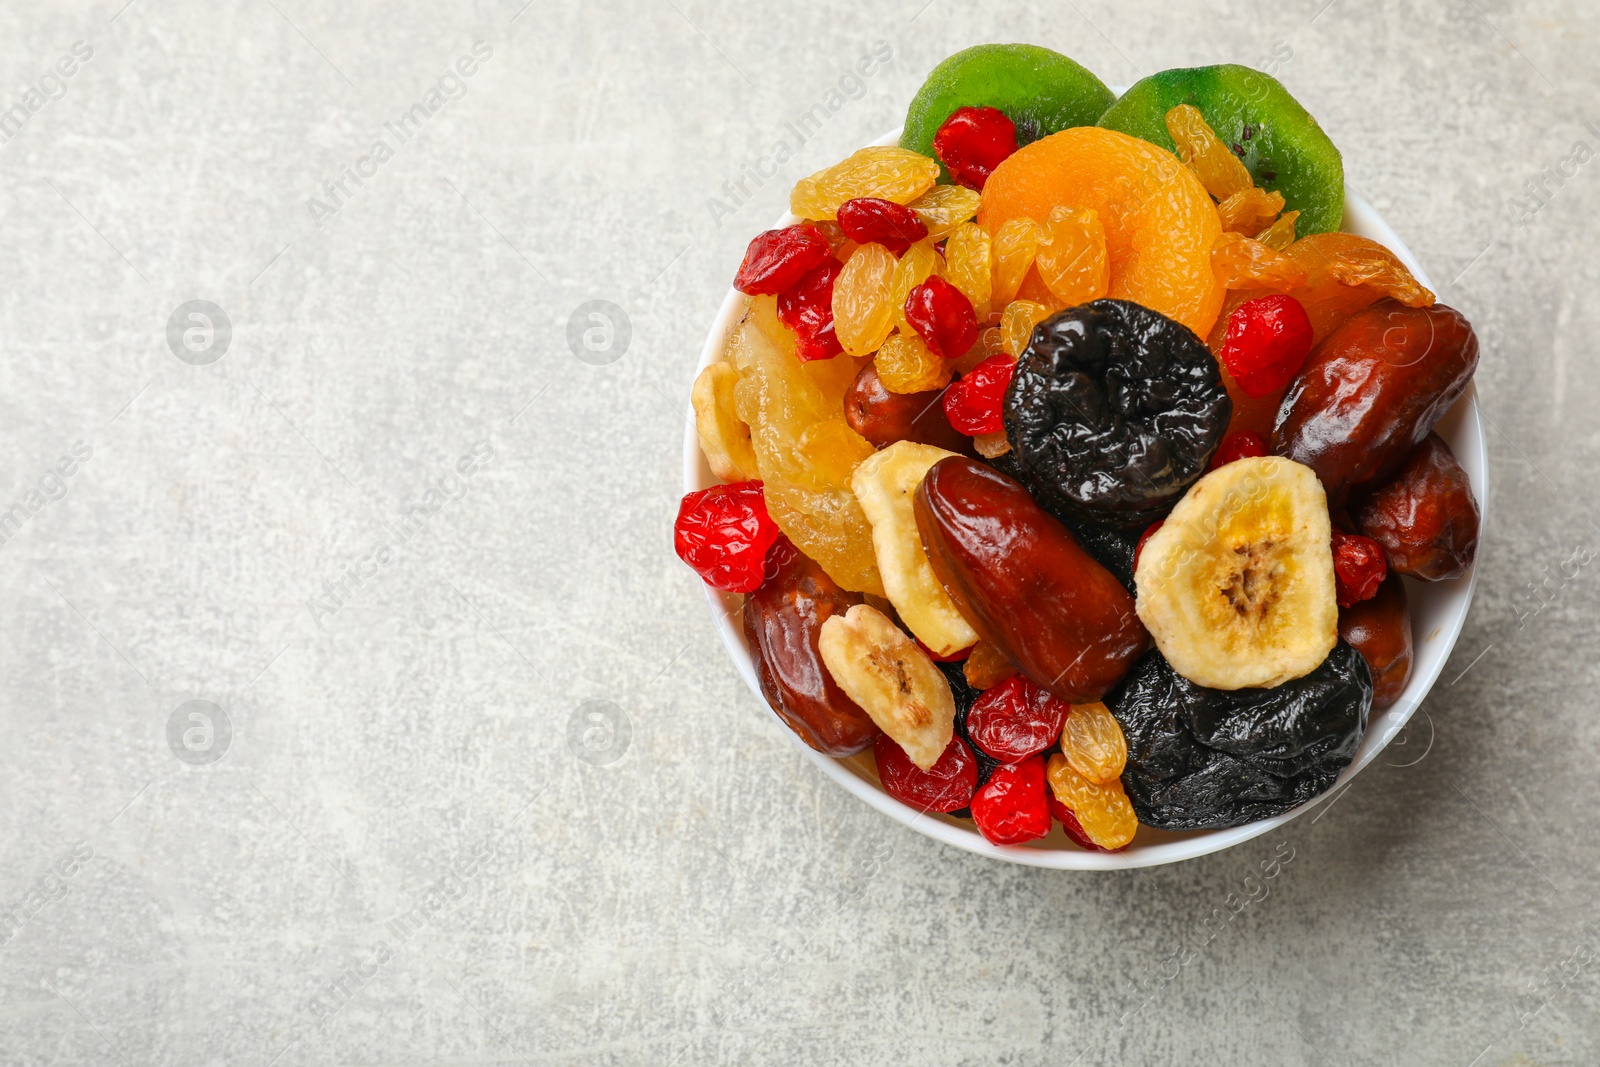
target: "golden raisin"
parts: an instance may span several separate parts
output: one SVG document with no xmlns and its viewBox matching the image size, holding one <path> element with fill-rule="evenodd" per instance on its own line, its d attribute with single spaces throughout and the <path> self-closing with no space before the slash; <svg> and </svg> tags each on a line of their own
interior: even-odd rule
<svg viewBox="0 0 1600 1067">
<path fill-rule="evenodd" d="M 1252 177 L 1242 162 L 1216 135 L 1197 108 L 1187 104 L 1181 104 L 1168 111 L 1165 121 L 1168 131 L 1177 146 L 1179 158 L 1195 173 L 1210 194 L 1220 202 L 1254 185 Z"/>
<path fill-rule="evenodd" d="M 992 290 L 991 257 L 991 241 L 986 231 L 972 223 L 963 223 L 955 228 L 946 239 L 944 276 L 969 299 L 973 306 L 975 316 L 980 324 L 988 317 Z"/>
<path fill-rule="evenodd" d="M 971 372 L 976 366 L 995 355 L 1007 354 L 1004 344 L 1002 330 L 997 326 L 982 329 L 979 338 L 979 342 L 963 356 L 954 361 L 953 366 L 958 373 L 964 375 Z"/>
<path fill-rule="evenodd" d="M 1029 342 L 1035 326 L 1051 314 L 1051 309 L 1041 304 L 1024 300 L 1016 300 L 1007 305 L 1002 315 L 1000 330 L 1004 350 L 1014 358 L 1019 358 Z"/>
<path fill-rule="evenodd" d="M 1295 240 L 1295 228 L 1300 212 L 1295 209 L 1281 214 L 1276 221 L 1256 235 L 1255 239 L 1271 248 L 1280 251 L 1286 250 Z"/>
<path fill-rule="evenodd" d="M 859 150 L 843 161 L 799 181 L 791 193 L 790 210 L 800 217 L 817 221 L 835 221 L 838 207 L 848 200 L 861 197 L 879 198 L 909 205 L 933 187 L 939 172 L 937 161 L 918 153 L 892 146 L 874 146 Z"/>
<path fill-rule="evenodd" d="M 1281 193 L 1274 191 L 1268 192 L 1252 186 L 1229 197 L 1218 205 L 1219 217 L 1224 231 L 1255 235 L 1271 224 L 1285 206 L 1285 199 Z"/>
<path fill-rule="evenodd" d="M 1060 740 L 1062 754 L 1076 771 L 1091 782 L 1105 784 L 1120 777 L 1126 764 L 1127 752 L 1126 740 L 1120 725 L 1103 702 L 1074 705 L 1064 725 Z"/>
<path fill-rule="evenodd" d="M 993 459 L 1002 456 L 1011 451 L 1011 446 L 1005 432 L 1002 430 L 991 433 L 979 434 L 973 437 L 973 446 L 978 455 L 987 459 Z"/>
<path fill-rule="evenodd" d="M 1120 781 L 1114 779 L 1104 785 L 1091 782 L 1076 771 L 1061 754 L 1050 756 L 1047 768 L 1047 776 L 1053 793 L 1058 802 L 1072 811 L 1085 834 L 1094 844 L 1107 849 L 1118 849 L 1130 843 L 1135 837 L 1138 827 L 1137 817 Z"/>
<path fill-rule="evenodd" d="M 963 673 L 969 685 L 978 690 L 986 690 L 1017 673 L 1015 666 L 994 646 L 980 640 L 973 648 L 963 666 Z"/>
<path fill-rule="evenodd" d="M 1303 284 L 1307 278 L 1305 268 L 1288 256 L 1260 242 L 1236 233 L 1224 233 L 1212 250 L 1212 266 L 1218 280 L 1226 289 L 1268 288 L 1285 291 Z"/>
<path fill-rule="evenodd" d="M 1032 266 L 1045 235 L 1042 226 L 1031 218 L 1023 216 L 1006 220 L 993 235 L 992 244 L 993 269 L 992 276 L 991 307 L 1002 307 L 1014 300 L 1025 276 Z"/>
<path fill-rule="evenodd" d="M 1076 306 L 1106 296 L 1109 287 L 1110 270 L 1105 231 L 1095 210 L 1059 206 L 1053 210 L 1045 229 L 1045 240 L 1038 248 L 1036 263 L 1041 278 L 1053 297 L 1064 307 Z"/>
<path fill-rule="evenodd" d="M 953 230 L 972 219 L 976 215 L 980 202 L 980 195 L 977 191 L 958 185 L 936 185 L 909 205 L 926 226 L 929 238 L 936 241 L 943 239 Z"/>
<path fill-rule="evenodd" d="M 867 355 L 877 350 L 893 329 L 896 318 L 892 297 L 892 284 L 897 265 L 894 255 L 876 242 L 858 246 L 835 279 L 832 301 L 836 335 L 845 352 L 853 356 Z"/>
<path fill-rule="evenodd" d="M 952 366 L 930 351 L 914 332 L 895 332 L 881 346 L 874 357 L 874 364 L 881 382 L 888 391 L 896 393 L 917 393 L 941 388 L 952 379 Z"/>
</svg>

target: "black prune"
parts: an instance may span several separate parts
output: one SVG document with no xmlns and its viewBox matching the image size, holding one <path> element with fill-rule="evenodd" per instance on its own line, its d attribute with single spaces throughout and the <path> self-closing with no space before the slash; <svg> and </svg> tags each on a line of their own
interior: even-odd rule
<svg viewBox="0 0 1600 1067">
<path fill-rule="evenodd" d="M 1364 733 L 1373 695 L 1373 680 L 1366 662 L 1352 646 L 1341 640 L 1326 660 L 1310 674 L 1269 689 L 1216 690 L 1199 686 L 1178 675 L 1156 649 L 1147 654 L 1105 701 L 1125 731 L 1129 752 L 1122 782 L 1141 824 L 1168 830 L 1219 829 L 1277 816 L 1325 792 L 1354 757 Z"/>
<path fill-rule="evenodd" d="M 1074 515 L 1051 507 L 1048 501 L 1039 500 L 1035 494 L 1036 502 L 1071 531 L 1084 549 L 1112 574 L 1131 592 L 1135 591 L 1133 576 L 1133 561 L 1139 533 L 1082 521 Z M 1016 462 L 1014 450 L 995 458 L 984 460 L 988 465 L 1017 481 L 1023 481 L 1023 472 Z"/>
<path fill-rule="evenodd" d="M 1224 433 L 1233 409 L 1215 359 L 1203 341 L 1185 326 L 1141 305 L 1121 300 L 1103 299 L 1061 311 L 1039 324 L 1019 361 L 1004 400 L 1004 423 L 1022 482 L 1044 508 L 1075 521 L 1139 531 L 1163 515 L 1203 472 Z"/>
</svg>

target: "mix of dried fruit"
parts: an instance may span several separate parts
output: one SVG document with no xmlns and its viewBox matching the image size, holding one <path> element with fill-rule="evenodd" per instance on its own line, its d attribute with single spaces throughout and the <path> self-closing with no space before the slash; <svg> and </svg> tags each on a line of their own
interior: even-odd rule
<svg viewBox="0 0 1600 1067">
<path fill-rule="evenodd" d="M 1405 581 L 1450 581 L 1472 567 L 1480 515 L 1468 477 L 1433 427 L 1469 385 L 1479 350 L 1470 324 L 1420 285 L 1396 255 L 1370 239 L 1339 232 L 1344 190 L 1339 151 L 1280 83 L 1259 71 L 1228 65 L 1156 73 L 1116 99 L 1094 75 L 1064 56 L 1029 45 L 983 45 L 940 63 L 911 105 L 899 146 L 868 147 L 794 185 L 791 223 L 754 238 L 734 279 L 748 306 L 723 359 L 704 368 L 692 391 L 698 438 L 717 484 L 684 497 L 675 528 L 676 551 L 712 588 L 744 595 L 743 626 L 767 701 L 806 744 L 839 758 L 870 750 L 884 791 L 914 809 L 970 821 L 990 843 L 1013 847 L 1061 833 L 1077 848 L 1125 849 L 1140 831 L 1215 829 L 1274 816 L 1326 792 L 1354 757 L 1371 711 L 1396 700 L 1410 677 L 1413 644 Z"/>
</svg>

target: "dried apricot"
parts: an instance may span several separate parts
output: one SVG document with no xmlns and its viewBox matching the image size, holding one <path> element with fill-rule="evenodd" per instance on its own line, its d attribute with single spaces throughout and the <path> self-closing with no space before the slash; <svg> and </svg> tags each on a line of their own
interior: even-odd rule
<svg viewBox="0 0 1600 1067">
<path fill-rule="evenodd" d="M 1180 104 L 1170 109 L 1165 116 L 1165 125 L 1177 148 L 1177 155 L 1196 175 L 1211 195 L 1222 203 L 1255 185 L 1247 167 L 1220 140 L 1197 108 L 1189 104 Z"/>
<path fill-rule="evenodd" d="M 843 161 L 799 181 L 791 193 L 790 210 L 800 217 L 817 221 L 835 221 L 839 206 L 852 199 L 870 197 L 909 205 L 933 187 L 939 173 L 939 163 L 918 153 L 892 146 L 874 146 L 859 150 Z"/>
<path fill-rule="evenodd" d="M 870 243 L 856 248 L 835 280 L 832 301 L 835 333 L 845 352 L 853 356 L 865 356 L 875 351 L 895 327 L 896 307 L 892 299 L 892 286 L 898 262 L 892 253 L 879 244 Z"/>
<path fill-rule="evenodd" d="M 1109 261 L 1106 249 L 1106 235 L 1098 215 L 1094 210 L 1059 206 L 1053 210 L 1046 225 L 1046 239 L 1037 252 L 1036 266 L 1041 279 L 1061 307 L 1076 306 L 1105 296 L 1109 286 Z"/>
<path fill-rule="evenodd" d="M 1202 183 L 1168 151 L 1125 133 L 1094 127 L 1067 129 L 1025 146 L 1001 164 L 987 182 L 977 220 L 995 237 L 1007 222 L 1023 217 L 1044 224 L 1056 206 L 1065 204 L 1096 210 L 1105 229 L 1110 271 L 1109 297 L 1136 302 L 1177 320 L 1203 337 L 1211 330 L 1225 293 L 1211 270 L 1211 250 L 1222 230 L 1216 208 Z M 994 302 L 1001 302 L 998 284 Z"/>
</svg>

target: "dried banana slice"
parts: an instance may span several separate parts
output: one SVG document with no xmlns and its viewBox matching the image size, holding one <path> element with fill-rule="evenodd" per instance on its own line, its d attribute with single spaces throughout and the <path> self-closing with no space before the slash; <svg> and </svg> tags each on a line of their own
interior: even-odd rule
<svg viewBox="0 0 1600 1067">
<path fill-rule="evenodd" d="M 695 380 L 691 397 L 701 447 L 715 476 L 726 483 L 760 478 L 753 447 L 750 428 L 737 416 L 734 405 L 734 392 L 740 377 L 737 368 L 728 363 L 716 363 L 706 367 Z"/>
<path fill-rule="evenodd" d="M 824 664 L 839 687 L 923 770 L 930 770 L 951 743 L 956 706 L 949 682 L 928 656 L 882 613 L 866 604 L 853 605 L 845 615 L 829 617 L 821 626 L 818 645 Z"/>
<path fill-rule="evenodd" d="M 938 656 L 949 656 L 974 644 L 979 637 L 961 614 L 933 572 L 917 526 L 912 497 L 929 469 L 937 462 L 955 454 L 933 446 L 904 440 L 894 443 L 858 464 L 852 478 L 852 488 L 871 525 L 874 548 L 887 597 L 911 632 Z"/>
<path fill-rule="evenodd" d="M 1196 684 L 1216 689 L 1269 688 L 1310 673 L 1326 659 L 1337 641 L 1338 612 L 1330 541 L 1331 529 L 1325 492 L 1312 469 L 1283 457 L 1269 456 L 1236 461 L 1208 474 L 1193 485 L 1145 545 L 1135 573 L 1138 614 L 1173 669 Z"/>
</svg>

